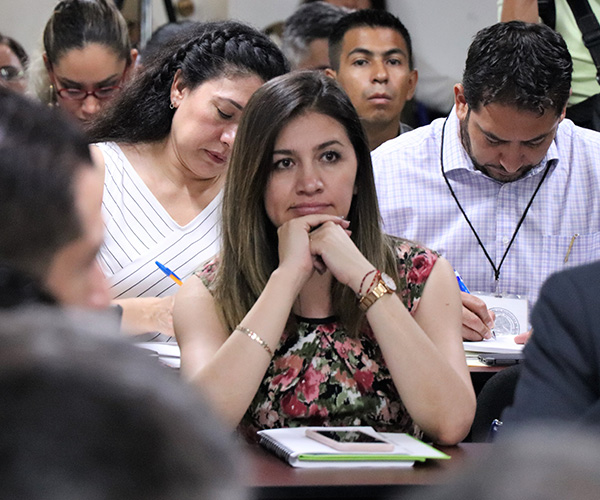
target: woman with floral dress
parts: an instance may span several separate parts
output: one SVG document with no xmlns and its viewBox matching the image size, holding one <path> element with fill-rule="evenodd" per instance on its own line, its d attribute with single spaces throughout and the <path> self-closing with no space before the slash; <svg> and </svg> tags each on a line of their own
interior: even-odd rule
<svg viewBox="0 0 600 500">
<path fill-rule="evenodd" d="M 202 389 L 225 420 L 252 440 L 257 430 L 276 427 L 319 425 L 370 425 L 380 431 L 408 432 L 450 445 L 460 441 L 468 433 L 474 413 L 475 399 L 461 344 L 461 306 L 458 288 L 450 265 L 435 253 L 414 243 L 385 235 L 381 230 L 369 151 L 358 116 L 345 94 L 334 81 L 316 72 L 300 72 L 279 77 L 264 85 L 248 102 L 239 126 L 224 193 L 222 249 L 219 255 L 196 270 L 197 279 L 189 279 L 175 297 L 174 329 L 181 347 L 183 375 Z"/>
</svg>

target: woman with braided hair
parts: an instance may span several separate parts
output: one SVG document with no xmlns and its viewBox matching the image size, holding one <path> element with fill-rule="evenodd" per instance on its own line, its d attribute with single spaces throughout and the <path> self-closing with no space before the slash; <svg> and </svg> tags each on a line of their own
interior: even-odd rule
<svg viewBox="0 0 600 500">
<path fill-rule="evenodd" d="M 287 71 L 287 62 L 277 47 L 268 38 L 251 27 L 235 22 L 203 24 L 199 35 L 139 74 L 95 121 L 88 134 L 97 143 L 93 150 L 96 161 L 105 167 L 103 210 L 106 222 L 106 237 L 98 258 L 108 280 L 113 300 L 123 307 L 123 327 L 134 333 L 153 332 L 172 333 L 172 296 L 179 286 L 157 266 L 156 261 L 167 266 L 180 279 L 185 281 L 199 264 L 216 253 L 219 248 L 221 193 L 232 147 L 241 113 L 250 97 L 264 82 Z"/>
</svg>

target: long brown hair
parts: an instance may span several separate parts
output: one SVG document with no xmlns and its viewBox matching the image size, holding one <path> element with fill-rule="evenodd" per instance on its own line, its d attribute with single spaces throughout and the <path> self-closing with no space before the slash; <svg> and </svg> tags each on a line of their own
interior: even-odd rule
<svg viewBox="0 0 600 500">
<path fill-rule="evenodd" d="M 348 217 L 352 224 L 352 239 L 366 258 L 378 268 L 384 270 L 393 276 L 397 274 L 391 246 L 382 234 L 370 153 L 358 115 L 348 98 L 335 81 L 318 72 L 307 71 L 288 74 L 271 80 L 254 94 L 245 108 L 235 140 L 225 187 L 223 207 L 223 238 L 220 263 L 213 291 L 224 324 L 232 331 L 248 312 L 263 290 L 271 274 L 278 265 L 278 241 L 276 229 L 268 217 L 264 205 L 264 194 L 273 166 L 272 155 L 277 137 L 283 128 L 299 115 L 312 111 L 332 117 L 343 126 L 353 146 L 358 163 L 356 179 L 357 193 L 353 199 Z M 332 301 L 334 313 L 342 322 L 350 334 L 357 335 L 364 316 L 358 309 L 355 294 L 350 288 L 333 279 L 332 290 Z"/>
</svg>

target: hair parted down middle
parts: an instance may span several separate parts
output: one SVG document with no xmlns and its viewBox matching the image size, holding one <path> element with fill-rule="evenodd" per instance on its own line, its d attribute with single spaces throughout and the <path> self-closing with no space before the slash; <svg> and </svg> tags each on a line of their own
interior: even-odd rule
<svg viewBox="0 0 600 500">
<path fill-rule="evenodd" d="M 268 180 L 273 168 L 273 151 L 278 135 L 294 118 L 309 112 L 321 113 L 334 119 L 344 128 L 353 147 L 357 158 L 356 194 L 353 198 L 348 216 L 351 223 L 352 239 L 366 258 L 378 268 L 393 276 L 398 276 L 391 244 L 381 230 L 378 206 L 369 148 L 358 116 L 348 97 L 335 81 L 316 71 L 292 72 L 272 80 L 260 88 L 248 102 L 238 128 L 226 181 L 223 206 L 223 233 L 219 267 L 213 290 L 218 310 L 225 325 L 231 332 L 257 300 L 271 274 L 278 265 L 278 242 L 276 229 L 268 217 L 264 205 L 264 196 Z M 357 307 L 355 293 L 348 287 L 334 280 L 332 291 L 334 312 L 352 335 L 357 335 L 364 316 Z"/>
</svg>

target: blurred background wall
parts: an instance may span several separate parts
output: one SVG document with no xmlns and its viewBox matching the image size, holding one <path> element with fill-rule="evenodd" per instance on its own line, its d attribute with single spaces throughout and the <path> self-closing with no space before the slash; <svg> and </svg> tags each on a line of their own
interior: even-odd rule
<svg viewBox="0 0 600 500">
<path fill-rule="evenodd" d="M 447 113 L 452 104 L 452 85 L 460 80 L 467 49 L 474 34 L 483 27 L 496 22 L 497 18 L 496 0 L 387 0 L 388 9 L 399 17 L 407 27 L 412 37 L 416 64 L 420 74 L 416 97 L 431 107 Z M 290 15 L 299 4 L 301 0 L 173 0 L 174 7 L 187 7 L 191 14 L 184 16 L 178 13 L 178 19 L 210 20 L 231 18 L 247 22 L 261 29 Z M 58 0 L 0 0 L 0 32 L 18 39 L 33 58 L 40 51 L 42 30 Z M 154 28 L 166 22 L 167 18 L 164 0 L 152 0 L 152 23 Z M 133 7 L 140 0 L 124 0 L 124 12 Z"/>
</svg>

